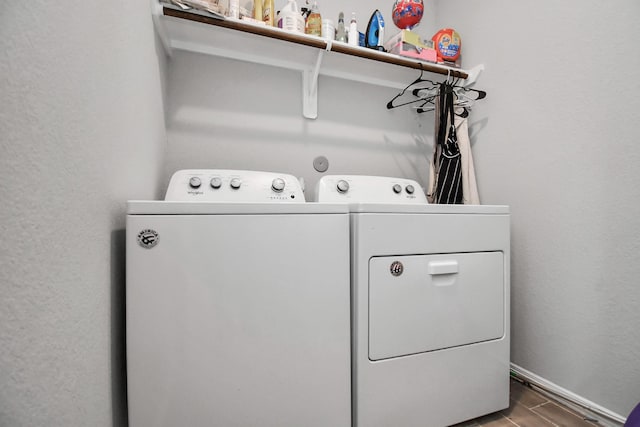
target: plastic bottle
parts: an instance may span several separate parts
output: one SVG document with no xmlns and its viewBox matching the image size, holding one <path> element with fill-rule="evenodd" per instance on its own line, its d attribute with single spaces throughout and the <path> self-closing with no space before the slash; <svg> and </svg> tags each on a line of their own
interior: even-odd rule
<svg viewBox="0 0 640 427">
<path fill-rule="evenodd" d="M 348 39 L 348 43 L 349 45 L 358 46 L 359 44 L 359 33 L 357 28 L 357 24 L 355 12 L 353 12 L 352 15 L 349 27 Z"/>
<path fill-rule="evenodd" d="M 239 19 L 240 18 L 239 11 L 240 7 L 239 0 L 230 0 L 229 3 L 229 14 L 228 16 L 235 19 Z"/>
<path fill-rule="evenodd" d="M 305 27 L 305 22 L 302 16 L 295 0 L 289 0 L 285 7 L 280 11 L 278 15 L 277 26 L 285 30 L 290 31 L 304 33 Z"/>
<path fill-rule="evenodd" d="M 322 37 L 329 40 L 334 40 L 335 38 L 335 27 L 332 20 L 323 18 L 322 21 Z"/>
<path fill-rule="evenodd" d="M 254 14 L 253 18 L 257 20 L 261 21 L 263 20 L 262 3 L 263 0 L 254 0 Z"/>
<path fill-rule="evenodd" d="M 322 20 L 320 12 L 318 8 L 317 1 L 314 1 L 312 6 L 311 11 L 306 21 L 305 33 L 311 35 L 321 37 Z"/>
<path fill-rule="evenodd" d="M 347 43 L 347 36 L 344 23 L 344 16 L 343 11 L 339 13 L 338 23 L 336 31 L 336 36 L 335 40 Z"/>
<path fill-rule="evenodd" d="M 262 20 L 269 26 L 274 26 L 274 12 L 275 14 L 274 5 L 274 0 L 264 0 L 263 3 L 263 18 Z"/>
</svg>

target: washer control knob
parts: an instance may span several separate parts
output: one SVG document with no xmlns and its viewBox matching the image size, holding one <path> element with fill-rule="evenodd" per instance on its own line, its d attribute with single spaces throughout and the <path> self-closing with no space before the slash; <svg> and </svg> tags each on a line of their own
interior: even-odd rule
<svg viewBox="0 0 640 427">
<path fill-rule="evenodd" d="M 201 182 L 200 178 L 196 177 L 191 177 L 189 181 L 189 186 L 192 188 L 196 189 L 200 187 L 201 186 Z"/>
<path fill-rule="evenodd" d="M 277 178 L 272 181 L 272 185 L 271 187 L 274 192 L 278 192 L 278 193 L 283 191 L 285 187 L 285 181 L 281 178 Z"/>
<path fill-rule="evenodd" d="M 407 185 L 405 189 L 408 194 L 413 194 L 415 190 L 413 185 Z"/>
<path fill-rule="evenodd" d="M 213 177 L 210 182 L 210 186 L 215 189 L 219 189 L 221 187 L 222 183 L 222 182 L 221 178 L 217 177 Z"/>
<path fill-rule="evenodd" d="M 230 182 L 230 184 L 231 188 L 236 190 L 240 188 L 242 183 L 242 181 L 238 178 L 233 178 Z"/>
<path fill-rule="evenodd" d="M 399 184 L 395 184 L 393 187 L 393 192 L 397 194 L 401 193 L 402 189 L 402 188 Z"/>
<path fill-rule="evenodd" d="M 344 180 L 339 180 L 336 186 L 338 192 L 341 193 L 346 193 L 349 189 L 349 184 L 348 182 Z"/>
</svg>

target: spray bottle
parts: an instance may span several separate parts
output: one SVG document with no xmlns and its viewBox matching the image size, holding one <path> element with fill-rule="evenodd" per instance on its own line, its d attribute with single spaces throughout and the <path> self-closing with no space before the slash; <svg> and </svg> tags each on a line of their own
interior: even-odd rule
<svg viewBox="0 0 640 427">
<path fill-rule="evenodd" d="M 322 20 L 317 3 L 317 1 L 314 1 L 309 15 L 306 21 L 305 33 L 310 35 L 314 35 L 320 37 L 321 35 Z"/>
</svg>

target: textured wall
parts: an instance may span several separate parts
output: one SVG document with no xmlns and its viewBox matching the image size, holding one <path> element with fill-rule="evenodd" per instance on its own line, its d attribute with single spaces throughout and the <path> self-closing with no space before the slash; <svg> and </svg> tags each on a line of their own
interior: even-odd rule
<svg viewBox="0 0 640 427">
<path fill-rule="evenodd" d="M 458 28 L 462 37 L 465 66 L 487 65 L 476 86 L 487 90 L 490 96 L 474 110 L 472 130 L 482 133 L 473 141 L 481 198 L 486 203 L 506 203 L 512 207 L 512 361 L 528 370 L 625 417 L 640 399 L 640 322 L 638 278 L 640 274 L 640 255 L 638 237 L 640 230 L 640 154 L 638 116 L 640 105 L 640 59 L 638 55 L 640 3 L 633 0 L 613 2 L 576 0 L 561 2 L 514 2 L 495 0 L 476 2 L 450 0 L 438 2 L 438 22 Z"/>
<path fill-rule="evenodd" d="M 164 135 L 158 59 L 147 2 L 80 2 L 65 5 L 38 0 L 0 3 L 0 344 L 0 426 L 117 426 L 125 424 L 123 333 L 123 216 L 125 199 L 161 197 L 169 173 L 180 167 L 284 168 L 314 183 L 318 176 L 310 167 L 313 156 L 329 155 L 332 173 L 396 174 L 425 181 L 432 140 L 432 120 L 405 112 L 384 110 L 384 104 L 396 91 L 321 78 L 320 119 L 313 123 L 300 117 L 299 75 L 188 55 L 170 66 L 168 123 L 171 131 L 170 158 L 163 160 Z M 574 0 L 562 3 L 450 0 L 427 2 L 427 18 L 419 32 L 429 36 L 438 24 L 461 30 L 465 65 L 487 64 L 477 86 L 489 91 L 489 97 L 474 109 L 471 127 L 482 201 L 511 204 L 513 214 L 513 362 L 625 416 L 640 396 L 637 276 L 640 272 L 636 236 L 639 228 L 637 117 L 639 98 L 637 46 L 640 34 L 635 22 L 640 6 L 632 0 L 610 3 Z M 355 10 L 363 27 L 372 8 L 379 7 L 386 15 L 390 4 L 357 2 L 348 6 L 331 1 L 319 4 L 330 16 Z M 212 88 L 206 75 L 248 83 L 249 91 L 221 84 Z M 274 110 L 269 98 L 280 95 L 282 108 Z M 253 130 L 232 121 L 240 118 L 250 121 Z"/>
<path fill-rule="evenodd" d="M 26 2 L 2 2 L 0 10 L 0 238 L 0 426 L 118 426 L 126 424 L 126 405 L 124 363 L 124 201 L 133 198 L 152 198 L 159 195 L 159 170 L 163 161 L 165 141 L 160 78 L 148 2 L 92 1 L 58 3 L 37 0 Z"/>
<path fill-rule="evenodd" d="M 309 120 L 302 116 L 301 72 L 262 66 L 244 66 L 241 62 L 176 51 L 169 67 L 168 78 L 168 110 L 167 121 L 169 146 L 165 173 L 166 181 L 175 170 L 187 168 L 221 168 L 278 171 L 304 178 L 307 185 L 306 198 L 311 201 L 315 192 L 314 186 L 322 175 L 313 169 L 313 159 L 318 156 L 327 156 L 330 174 L 344 173 L 398 176 L 426 181 L 429 156 L 432 150 L 433 130 L 433 116 L 423 115 L 419 117 L 408 109 L 399 109 L 389 112 L 385 106 L 398 90 L 322 77 L 319 81 L 318 120 Z M 409 74 L 411 80 L 418 76 Z"/>
</svg>

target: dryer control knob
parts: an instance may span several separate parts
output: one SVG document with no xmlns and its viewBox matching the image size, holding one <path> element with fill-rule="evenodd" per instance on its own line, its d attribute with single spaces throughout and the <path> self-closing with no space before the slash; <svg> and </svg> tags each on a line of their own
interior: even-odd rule
<svg viewBox="0 0 640 427">
<path fill-rule="evenodd" d="M 402 189 L 402 188 L 399 184 L 395 184 L 393 187 L 393 192 L 397 194 L 401 193 Z"/>
<path fill-rule="evenodd" d="M 201 186 L 201 182 L 200 178 L 196 177 L 191 177 L 189 181 L 189 186 L 192 188 L 196 189 L 200 187 Z"/>
<path fill-rule="evenodd" d="M 405 189 L 408 194 L 413 194 L 415 190 L 413 185 L 407 185 Z"/>
<path fill-rule="evenodd" d="M 230 185 L 232 189 L 239 189 L 241 186 L 242 181 L 238 178 L 234 178 L 230 181 Z"/>
<path fill-rule="evenodd" d="M 278 193 L 283 191 L 285 187 L 285 181 L 281 178 L 277 178 L 272 181 L 272 185 L 271 187 L 274 192 L 278 192 Z"/>
<path fill-rule="evenodd" d="M 341 193 L 346 193 L 349 189 L 349 184 L 348 182 L 344 180 L 339 180 L 336 186 L 338 192 Z"/>
<path fill-rule="evenodd" d="M 222 182 L 221 178 L 217 177 L 213 177 L 210 182 L 210 186 L 215 189 L 219 189 L 221 187 L 222 183 Z"/>
</svg>

